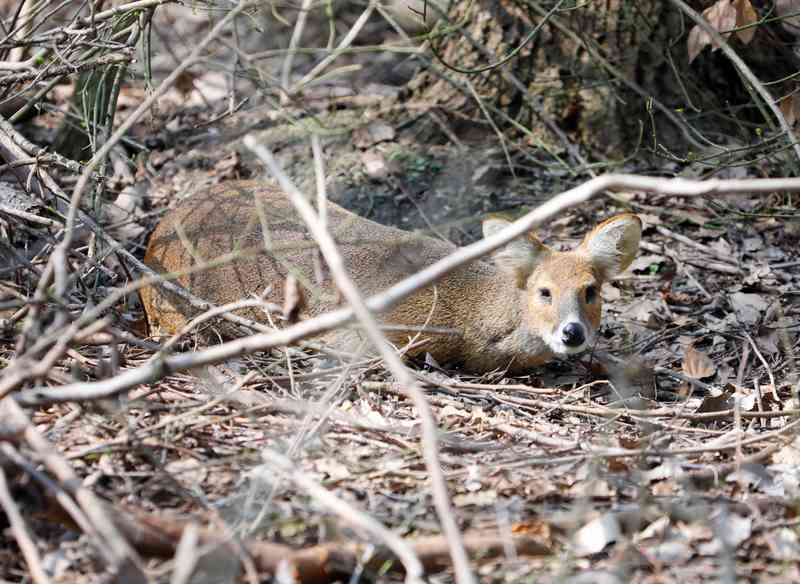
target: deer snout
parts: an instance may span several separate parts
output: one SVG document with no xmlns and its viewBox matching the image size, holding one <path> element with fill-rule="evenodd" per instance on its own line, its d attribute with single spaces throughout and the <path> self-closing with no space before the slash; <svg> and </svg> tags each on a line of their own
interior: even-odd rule
<svg viewBox="0 0 800 584">
<path fill-rule="evenodd" d="M 567 347 L 574 348 L 582 346 L 586 340 L 586 332 L 583 325 L 578 322 L 569 322 L 563 326 L 561 333 L 562 341 Z"/>
</svg>

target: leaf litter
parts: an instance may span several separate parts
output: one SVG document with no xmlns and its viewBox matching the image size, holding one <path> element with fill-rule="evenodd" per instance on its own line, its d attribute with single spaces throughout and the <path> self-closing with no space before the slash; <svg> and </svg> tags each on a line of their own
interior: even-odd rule
<svg viewBox="0 0 800 584">
<path fill-rule="evenodd" d="M 604 322 L 596 351 L 575 362 L 556 362 L 523 378 L 507 379 L 501 374 L 473 377 L 431 361 L 416 364 L 440 427 L 441 459 L 458 520 L 466 533 L 534 530 L 553 554 L 571 553 L 576 560 L 561 569 L 578 574 L 585 565 L 595 574 L 608 573 L 624 557 L 634 582 L 660 566 L 673 579 L 701 573 L 725 554 L 747 553 L 748 563 L 775 556 L 788 557 L 799 548 L 794 530 L 782 526 L 793 517 L 791 502 L 800 492 L 797 442 L 784 443 L 794 418 L 773 415 L 795 407 L 798 297 L 800 271 L 766 266 L 775 279 L 750 283 L 724 272 L 697 270 L 693 279 L 671 265 L 698 254 L 698 249 L 665 238 L 650 227 L 643 238 L 670 251 L 670 255 L 647 255 L 606 289 Z M 367 356 L 348 367 L 318 368 L 315 351 L 299 348 L 283 354 L 248 356 L 202 385 L 190 374 L 172 374 L 151 388 L 135 391 L 119 413 L 58 429 L 65 454 L 96 478 L 93 486 L 109 500 L 123 500 L 134 509 L 178 512 L 200 518 L 216 513 L 235 523 L 258 524 L 258 538 L 303 548 L 320 541 L 361 541 L 365 538 L 263 465 L 258 454 L 263 448 L 292 453 L 294 463 L 327 489 L 409 539 L 439 533 L 422 458 L 417 413 L 379 364 Z M 503 559 L 479 561 L 481 573 L 512 574 L 518 578 L 546 578 L 555 574 L 534 556 L 508 550 Z M 736 235 L 743 229 L 735 225 L 716 252 L 742 257 L 744 269 L 763 262 L 758 245 Z M 598 202 L 566 223 L 577 238 L 595 216 L 617 211 Z M 743 357 L 749 333 L 775 376 L 779 403 L 770 400 L 766 367 L 752 352 Z M 35 415 L 38 426 L 55 428 L 68 406 L 57 405 Z M 782 262 L 795 260 L 795 240 L 775 238 L 769 244 L 783 251 Z M 126 347 L 124 362 L 130 368 L 152 356 L 146 349 Z M 100 356 L 94 348 L 80 347 L 87 373 L 98 368 Z M 695 240 L 710 247 L 723 239 L 715 232 Z M 294 293 L 284 310 L 294 314 L 303 297 Z M 239 400 L 229 388 L 259 399 Z M 744 420 L 736 424 L 736 395 Z M 711 302 L 699 291 L 698 284 L 713 295 Z M 661 224 L 670 226 L 673 219 L 663 215 Z"/>
<path fill-rule="evenodd" d="M 597 218 L 627 209 L 647 211 L 646 248 L 626 273 L 603 289 L 605 319 L 594 351 L 576 361 L 554 363 L 525 377 L 509 379 L 501 371 L 476 378 L 428 359 L 414 365 L 440 426 L 441 463 L 463 533 L 527 534 L 541 543 L 547 553 L 528 554 L 509 545 L 499 557 L 476 559 L 473 566 L 488 581 L 553 581 L 587 572 L 612 581 L 696 581 L 726 566 L 782 581 L 798 580 L 798 542 L 795 503 L 800 496 L 800 444 L 793 433 L 796 415 L 779 415 L 798 408 L 800 277 L 797 234 L 758 214 L 783 203 L 754 196 L 740 198 L 736 212 L 722 213 L 704 203 L 631 193 L 624 208 L 599 200 L 558 219 L 559 237 L 578 239 Z M 365 354 L 348 366 L 329 366 L 311 346 L 246 357 L 221 369 L 173 374 L 118 401 L 99 404 L 76 420 L 71 405 L 59 404 L 33 412 L 35 425 L 53 437 L 90 487 L 109 501 L 152 516 L 187 517 L 207 524 L 243 525 L 260 539 L 306 549 L 320 542 L 373 542 L 264 463 L 259 453 L 266 448 L 290 455 L 294 464 L 338 497 L 359 508 L 408 540 L 440 533 L 421 452 L 419 415 L 376 358 Z M 251 172 L 233 151 L 198 144 L 191 155 L 179 149 L 151 154 L 150 203 L 160 206 L 192 187 Z M 90 546 L 83 538 L 62 544 L 55 533 L 46 561 L 63 581 L 88 581 Z M 352 160 L 364 160 L 370 180 L 386 180 L 389 162 L 377 147 L 403 138 L 379 124 L 362 130 L 358 143 L 370 156 L 356 150 Z M 108 358 L 95 345 L 75 346 L 75 358 L 58 366 L 53 374 L 95 379 Z M 118 201 L 132 246 L 155 221 L 132 189 Z M 120 343 L 119 370 L 140 365 L 155 354 L 150 347 Z M 658 233 L 658 225 L 691 238 L 708 252 Z M 294 292 L 284 309 L 291 320 L 303 303 L 302 294 Z M 132 322 L 141 317 L 133 303 L 123 308 L 123 318 Z M 776 380 L 777 402 L 770 396 L 768 368 Z M 196 120 L 178 117 L 178 131 L 193 127 Z M 766 364 L 747 347 L 752 336 Z M 388 572 L 381 581 L 401 581 L 403 576 Z M 16 561 L 0 551 L 2 565 Z M 720 27 L 732 18 L 726 8 Z M 736 258 L 736 266 L 718 259 Z M 445 569 L 441 581 L 453 580 Z"/>
</svg>

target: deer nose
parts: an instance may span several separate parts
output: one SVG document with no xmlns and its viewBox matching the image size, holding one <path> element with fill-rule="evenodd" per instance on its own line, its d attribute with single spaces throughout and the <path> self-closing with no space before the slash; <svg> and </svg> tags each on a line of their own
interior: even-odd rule
<svg viewBox="0 0 800 584">
<path fill-rule="evenodd" d="M 569 347 L 578 347 L 585 342 L 585 333 L 582 325 L 578 323 L 573 322 L 565 325 L 562 330 L 562 342 Z"/>
</svg>

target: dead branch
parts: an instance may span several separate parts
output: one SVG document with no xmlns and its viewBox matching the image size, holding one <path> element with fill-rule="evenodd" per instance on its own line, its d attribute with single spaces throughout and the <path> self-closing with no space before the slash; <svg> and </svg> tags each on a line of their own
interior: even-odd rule
<svg viewBox="0 0 800 584">
<path fill-rule="evenodd" d="M 91 523 L 92 528 L 86 533 L 96 535 L 91 539 L 110 568 L 122 578 L 126 578 L 131 582 L 144 584 L 147 580 L 142 570 L 138 557 L 110 520 L 104 510 L 101 502 L 92 492 L 82 484 L 67 461 L 60 456 L 55 448 L 39 433 L 13 399 L 5 398 L 0 403 L 0 415 L 13 426 L 23 428 L 23 438 L 38 456 L 48 470 L 54 474 L 63 485 L 68 485 L 75 499 Z"/>
<path fill-rule="evenodd" d="M 0 87 L 7 86 L 26 81 L 39 80 L 71 74 L 77 73 L 91 69 L 113 65 L 126 64 L 130 63 L 133 58 L 133 49 L 126 49 L 117 53 L 104 55 L 92 60 L 73 65 L 67 65 L 47 66 L 41 70 L 31 71 L 0 76 Z"/>
<path fill-rule="evenodd" d="M 787 142 L 792 145 L 796 158 L 795 165 L 800 158 L 800 145 L 785 117 L 773 98 L 762 83 L 745 62 L 739 56 L 726 39 L 698 13 L 682 0 L 671 0 L 671 2 L 683 12 L 712 38 L 716 46 L 720 47 L 722 51 L 751 86 L 763 101 L 764 105 L 770 110 L 777 121 L 786 137 Z"/>
<path fill-rule="evenodd" d="M 261 455 L 271 467 L 278 466 L 282 471 L 290 476 L 292 481 L 319 502 L 351 525 L 364 531 L 374 537 L 384 545 L 393 551 L 403 564 L 406 574 L 406 582 L 421 584 L 424 580 L 424 569 L 419 559 L 410 547 L 407 542 L 367 514 L 333 494 L 300 470 L 296 469 L 291 460 L 275 452 L 268 450 L 264 450 Z"/>
<path fill-rule="evenodd" d="M 683 413 L 670 408 L 658 408 L 650 410 L 619 407 L 597 406 L 585 406 L 552 402 L 547 400 L 503 396 L 495 399 L 500 402 L 530 408 L 534 411 L 550 410 L 567 412 L 611 419 L 627 416 L 645 419 L 652 418 L 680 419 L 694 421 L 708 421 L 730 419 L 734 414 L 734 408 L 712 412 L 692 413 Z M 746 411 L 741 413 L 743 418 L 763 419 L 800 416 L 800 409 L 789 409 L 777 411 Z M 403 387 L 395 383 L 369 382 L 361 384 L 364 389 L 384 391 L 389 391 L 400 395 L 404 395 Z M 483 397 L 490 395 L 480 392 Z"/>
<path fill-rule="evenodd" d="M 268 150 L 258 144 L 252 136 L 246 136 L 244 142 L 267 166 L 288 196 L 316 241 L 338 288 L 349 304 L 356 317 L 365 330 L 370 341 L 382 357 L 387 367 L 402 386 L 416 406 L 422 425 L 422 448 L 426 466 L 430 476 L 434 502 L 442 527 L 450 546 L 457 583 L 468 584 L 475 582 L 461 538 L 460 531 L 454 518 L 446 483 L 439 460 L 438 429 L 429 404 L 417 383 L 378 327 L 377 321 L 365 303 L 363 297 L 346 271 L 345 263 L 333 239 L 319 219 L 312 206 L 284 173 Z M 415 581 L 423 576 L 415 571 L 408 576 Z M 322 170 L 322 163 L 317 163 L 316 170 Z M 322 151 L 319 147 L 314 147 L 315 154 Z M 320 178 L 317 184 L 325 182 Z"/>
<path fill-rule="evenodd" d="M 11 529 L 28 567 L 32 581 L 36 584 L 48 584 L 50 581 L 43 567 L 42 562 L 35 543 L 26 524 L 25 520 L 11 494 L 5 472 L 0 464 L 0 506 L 8 520 Z"/>
<path fill-rule="evenodd" d="M 366 557 L 367 569 L 376 571 L 388 565 L 390 572 L 402 573 L 403 564 L 391 561 L 395 558 L 388 549 L 379 547 L 368 553 L 369 544 L 333 542 L 302 548 L 262 541 L 247 540 L 239 544 L 220 535 L 219 529 L 212 527 L 197 529 L 198 545 L 226 549 L 238 555 L 238 547 L 243 548 L 259 572 L 275 575 L 282 563 L 286 563 L 301 584 L 327 584 L 342 578 L 349 578 L 356 568 Z M 158 516 L 128 509 L 123 512 L 106 503 L 105 510 L 117 528 L 143 557 L 173 558 L 185 529 L 197 520 L 186 518 Z M 548 555 L 552 551 L 534 535 L 490 532 L 469 532 L 463 535 L 465 546 L 470 556 L 476 559 L 487 560 L 503 557 L 510 546 L 518 556 L 531 557 Z M 417 557 L 426 572 L 434 574 L 451 566 L 447 539 L 441 536 L 427 536 L 404 540 Z M 50 517 L 72 527 L 66 516 L 60 515 L 58 507 L 54 504 L 50 510 Z"/>
<path fill-rule="evenodd" d="M 496 234 L 459 249 L 447 257 L 396 284 L 384 292 L 368 299 L 365 306 L 374 312 L 382 312 L 461 265 L 488 254 L 567 209 L 585 202 L 603 191 L 633 191 L 654 192 L 677 196 L 693 196 L 742 193 L 800 192 L 800 178 L 695 181 L 687 179 L 672 179 L 630 175 L 602 175 L 552 198 Z M 293 343 L 343 325 L 353 317 L 352 309 L 340 309 L 304 321 L 280 331 L 258 334 L 232 341 L 194 353 L 169 356 L 159 361 L 134 368 L 108 380 L 70 384 L 54 388 L 38 387 L 18 394 L 14 397 L 21 405 L 31 407 L 68 401 L 79 401 L 108 397 L 144 383 L 151 383 L 173 372 L 222 362 L 228 359 Z"/>
</svg>

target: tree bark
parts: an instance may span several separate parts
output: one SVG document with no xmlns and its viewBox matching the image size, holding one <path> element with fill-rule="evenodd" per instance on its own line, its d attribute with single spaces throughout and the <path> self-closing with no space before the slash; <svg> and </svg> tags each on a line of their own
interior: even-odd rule
<svg viewBox="0 0 800 584">
<path fill-rule="evenodd" d="M 441 59 L 417 75 L 409 85 L 413 98 L 478 121 L 486 117 L 469 87 L 470 83 L 497 125 L 517 129 L 529 145 L 556 151 L 564 150 L 565 138 L 598 157 L 621 159 L 642 150 L 670 158 L 683 158 L 709 143 L 698 136 L 698 131 L 712 141 L 731 136 L 752 141 L 752 126 L 765 120 L 727 58 L 706 48 L 692 64 L 688 63 L 687 34 L 692 25 L 673 3 L 660 0 L 614 0 L 583 2 L 573 9 L 549 11 L 559 3 L 528 0 L 453 2 L 448 15 L 450 33 L 431 41 Z M 773 79 L 797 70 L 797 59 L 774 41 L 775 27 L 760 25 L 753 41 L 746 47 L 732 36 L 729 41 L 763 78 Z M 497 62 L 517 48 L 539 24 L 542 28 L 505 64 L 482 72 L 462 73 L 449 67 L 474 70 Z M 714 2 L 695 0 L 689 4 L 701 11 Z M 776 85 L 773 95 L 782 95 Z"/>
</svg>

